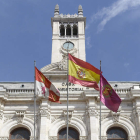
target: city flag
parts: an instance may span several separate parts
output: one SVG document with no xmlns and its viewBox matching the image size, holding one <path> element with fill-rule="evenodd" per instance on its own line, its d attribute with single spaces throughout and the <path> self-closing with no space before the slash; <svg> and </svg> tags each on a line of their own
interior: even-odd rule
<svg viewBox="0 0 140 140">
<path fill-rule="evenodd" d="M 119 96 L 118 95 L 110 85 L 107 81 L 102 75 L 101 73 L 100 78 L 100 99 L 103 104 L 109 109 L 115 112 L 117 112 L 118 109 L 121 103 L 121 100 Z"/>
<path fill-rule="evenodd" d="M 56 87 L 38 70 L 35 66 L 35 73 L 36 85 L 36 89 L 37 93 L 39 96 L 43 96 L 47 98 L 48 98 L 49 101 L 54 102 L 59 102 L 60 104 L 59 97 L 60 99 L 60 94 Z"/>
<path fill-rule="evenodd" d="M 99 90 L 98 84 L 100 79 L 100 70 L 88 63 L 75 57 L 70 54 L 69 55 L 69 82 L 70 82 L 74 84 L 78 84 L 82 86 L 96 88 L 94 89 Z"/>
</svg>

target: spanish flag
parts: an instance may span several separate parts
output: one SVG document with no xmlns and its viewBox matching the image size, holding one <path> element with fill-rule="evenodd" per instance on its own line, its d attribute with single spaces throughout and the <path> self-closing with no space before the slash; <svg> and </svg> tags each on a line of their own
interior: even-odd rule
<svg viewBox="0 0 140 140">
<path fill-rule="evenodd" d="M 92 87 L 99 91 L 98 82 L 99 84 L 100 78 L 100 70 L 88 63 L 75 57 L 70 54 L 69 55 L 69 82 L 73 83 L 74 84 L 78 84 L 82 86 L 88 87 Z"/>
</svg>

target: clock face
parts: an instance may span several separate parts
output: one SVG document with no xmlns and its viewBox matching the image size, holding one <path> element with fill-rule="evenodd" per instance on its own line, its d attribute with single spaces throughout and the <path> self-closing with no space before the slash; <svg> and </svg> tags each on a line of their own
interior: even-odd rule
<svg viewBox="0 0 140 140">
<path fill-rule="evenodd" d="M 72 50 L 74 48 L 74 44 L 70 42 L 67 42 L 63 44 L 63 48 L 66 50 L 69 49 L 67 50 Z"/>
</svg>

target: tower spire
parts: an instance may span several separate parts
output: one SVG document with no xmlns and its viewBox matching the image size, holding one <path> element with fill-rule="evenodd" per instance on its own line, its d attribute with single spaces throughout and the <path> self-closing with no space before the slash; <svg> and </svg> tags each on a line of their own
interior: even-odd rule
<svg viewBox="0 0 140 140">
<path fill-rule="evenodd" d="M 78 15 L 79 17 L 83 17 L 83 10 L 81 5 L 79 5 L 78 10 Z"/>
<path fill-rule="evenodd" d="M 59 14 L 59 6 L 58 3 L 55 7 L 54 13 L 54 17 L 57 17 Z"/>
</svg>

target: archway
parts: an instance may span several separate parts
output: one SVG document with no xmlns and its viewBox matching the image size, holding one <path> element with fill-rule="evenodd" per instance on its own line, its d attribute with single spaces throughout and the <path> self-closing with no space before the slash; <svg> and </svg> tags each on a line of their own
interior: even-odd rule
<svg viewBox="0 0 140 140">
<path fill-rule="evenodd" d="M 22 127 L 18 127 L 20 128 L 17 128 L 12 131 L 11 132 L 9 138 L 9 140 L 30 140 L 30 131 L 27 129 Z"/>
<path fill-rule="evenodd" d="M 71 140 L 79 140 L 79 132 L 75 129 L 71 127 L 69 127 L 69 132 L 68 130 L 69 135 L 68 133 L 68 139 Z M 58 140 L 66 140 L 67 138 L 67 128 L 65 128 L 61 129 L 58 133 Z"/>
<path fill-rule="evenodd" d="M 125 130 L 119 127 L 113 127 L 107 130 L 107 140 L 128 140 L 128 136 Z"/>
</svg>

